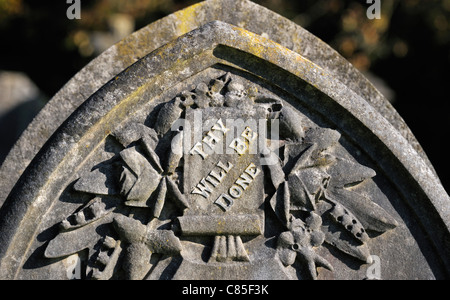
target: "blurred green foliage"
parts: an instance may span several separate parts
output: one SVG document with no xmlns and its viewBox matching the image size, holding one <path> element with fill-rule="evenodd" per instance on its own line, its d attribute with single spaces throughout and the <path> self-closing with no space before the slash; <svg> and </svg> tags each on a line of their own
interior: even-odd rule
<svg viewBox="0 0 450 300">
<path fill-rule="evenodd" d="M 21 14 L 23 8 L 22 1 L 20 0 L 0 0 L 0 22 L 4 23 L 5 21 L 6 23 L 7 19 L 16 15 Z"/>
</svg>

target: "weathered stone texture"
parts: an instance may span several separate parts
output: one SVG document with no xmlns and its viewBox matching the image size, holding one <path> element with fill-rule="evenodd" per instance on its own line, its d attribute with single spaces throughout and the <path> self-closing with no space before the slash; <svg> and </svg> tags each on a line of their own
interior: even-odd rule
<svg viewBox="0 0 450 300">
<path fill-rule="evenodd" d="M 249 1 L 210 0 L 193 6 L 162 19 L 137 32 L 108 50 L 79 73 L 55 96 L 20 139 L 0 171 L 7 176 L 0 189 L 4 203 L 0 211 L 0 278 L 31 278 L 66 279 L 78 267 L 78 277 L 92 279 L 366 279 L 374 268 L 381 268 L 382 279 L 449 278 L 450 200 L 413 135 L 386 99 L 359 73 L 332 49 L 297 25 Z"/>
</svg>

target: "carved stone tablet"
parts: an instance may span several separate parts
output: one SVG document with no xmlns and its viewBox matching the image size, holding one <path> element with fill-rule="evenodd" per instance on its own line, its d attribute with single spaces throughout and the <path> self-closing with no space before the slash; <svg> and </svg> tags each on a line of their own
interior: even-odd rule
<svg viewBox="0 0 450 300">
<path fill-rule="evenodd" d="M 147 54 L 122 72 L 112 71 L 110 80 L 74 107 L 64 110 L 65 119 L 45 142 L 35 141 L 39 151 L 10 189 L 5 184 L 2 193 L 8 195 L 0 211 L 0 278 L 14 279 L 375 279 L 449 278 L 450 200 L 412 134 L 382 96 L 328 47 L 309 35 L 306 43 L 312 51 L 334 54 L 332 59 L 307 57 L 293 37 L 301 31 L 297 26 L 248 1 L 240 1 L 232 8 L 230 1 L 207 1 L 168 17 L 150 26 L 160 32 L 185 24 L 188 32 L 167 32 L 163 42 L 147 49 Z M 82 70 L 80 89 L 89 89 L 88 70 Z M 256 9 L 267 18 L 264 26 L 250 12 Z M 11 154 L 1 173 L 17 159 L 22 166 L 26 162 Z M 267 28 L 279 28 L 284 35 L 271 39 L 276 29 L 263 35 Z M 42 114 L 55 109 L 62 100 L 53 100 Z M 122 53 L 122 62 L 132 60 L 126 53 Z M 88 68 L 101 68 L 103 63 L 99 61 Z M 69 95 L 72 88 L 67 87 L 59 93 Z M 191 21 L 179 19 L 181 15 L 189 16 Z M 236 14 L 222 12 L 235 9 Z"/>
</svg>

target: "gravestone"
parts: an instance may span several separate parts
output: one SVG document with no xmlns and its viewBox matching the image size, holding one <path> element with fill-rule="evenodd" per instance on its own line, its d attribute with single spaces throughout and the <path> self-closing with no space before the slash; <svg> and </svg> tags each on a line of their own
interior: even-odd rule
<svg viewBox="0 0 450 300">
<path fill-rule="evenodd" d="M 108 50 L 76 75 L 47 105 L 19 140 L 2 167 L 0 226 L 0 279 L 421 279 L 448 278 L 450 267 L 450 200 L 422 149 L 404 122 L 389 103 L 364 77 L 327 45 L 290 21 L 249 1 L 209 0 L 168 16 L 133 34 Z"/>
</svg>

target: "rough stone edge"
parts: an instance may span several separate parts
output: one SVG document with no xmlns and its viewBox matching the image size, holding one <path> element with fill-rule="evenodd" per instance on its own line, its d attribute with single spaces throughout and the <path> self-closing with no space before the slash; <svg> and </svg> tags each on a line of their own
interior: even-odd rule
<svg viewBox="0 0 450 300">
<path fill-rule="evenodd" d="M 0 168 L 0 203 L 0 207 L 28 165 L 44 144 L 69 115 L 89 97 L 109 80 L 145 55 L 176 38 L 194 29 L 211 21 L 218 20 L 242 27 L 259 35 L 266 35 L 281 45 L 302 55 L 333 74 L 339 76 L 346 85 L 376 108 L 409 142 L 437 177 L 436 173 L 426 155 L 406 124 L 389 102 L 374 87 L 364 76 L 334 50 L 316 37 L 291 21 L 265 8 L 247 0 L 208 0 L 174 13 L 153 23 L 134 33 L 107 50 L 75 75 L 49 102 L 30 124 L 13 147 Z"/>
<path fill-rule="evenodd" d="M 213 22 L 183 37 L 160 50 L 154 57 L 166 50 L 166 57 L 170 51 L 175 46 L 179 49 L 187 50 L 185 42 L 200 34 L 205 39 L 204 31 L 212 31 L 212 42 L 232 47 L 251 54 L 273 63 L 309 83 L 328 96 L 358 120 L 378 138 L 392 153 L 406 169 L 421 188 L 437 211 L 441 220 L 446 225 L 446 236 L 447 240 L 450 226 L 450 200 L 435 176 L 404 137 L 379 113 L 363 99 L 348 88 L 341 82 L 335 79 L 334 75 L 299 55 L 269 40 L 239 28 L 220 22 Z M 61 159 L 53 156 L 60 146 L 64 151 L 68 146 L 66 139 L 72 135 L 80 137 L 84 134 L 78 130 L 85 130 L 93 125 L 88 124 L 81 126 L 83 129 L 66 124 L 52 138 L 53 147 L 44 151 L 53 157 L 52 162 L 48 165 L 42 162 L 39 163 L 44 170 L 34 169 L 34 174 L 46 174 L 51 177 L 53 168 L 59 165 Z M 28 190 L 26 186 L 20 188 L 25 190 L 12 202 L 15 206 L 13 210 L 24 214 L 48 204 L 47 202 L 53 200 L 44 200 L 37 191 Z M 89 99 L 90 106 L 85 107 L 82 111 L 78 111 L 70 117 L 84 119 L 83 113 L 109 92 L 113 93 L 117 85 L 111 83 L 100 90 L 98 97 L 94 96 Z M 109 97 L 102 102 L 112 102 L 103 108 L 112 107 L 122 100 Z M 32 177 L 30 186 L 39 186 L 41 181 L 47 181 L 42 177 Z M 6 222 L 8 228 L 4 228 L 15 236 L 18 229 L 14 224 Z M 9 244 L 7 240 L 13 237 L 3 237 L 2 249 L 6 251 Z M 132 67 L 136 69 L 148 63 L 150 59 Z M 134 81 L 131 85 L 137 88 L 140 83 Z M 63 152 L 62 157 L 67 157 L 68 153 Z M 96 115 L 94 120 L 102 117 L 100 115 Z M 117 76 L 120 83 L 122 76 Z M 249 39 L 257 43 L 249 43 Z M 36 228 L 36 224 L 28 224 Z M 127 86 L 124 90 L 131 90 Z M 21 221 L 16 218 L 16 223 Z M 75 140 L 71 144 L 76 145 Z M 445 253 L 446 249 L 440 249 Z M 1 223 L 5 224 L 4 218 Z"/>
</svg>

